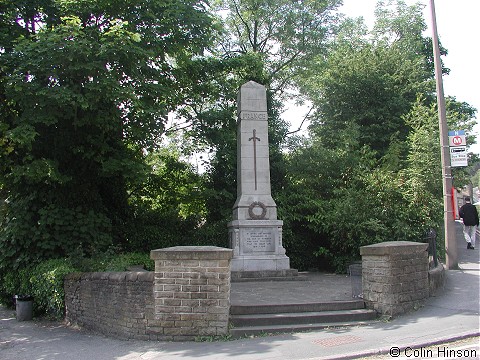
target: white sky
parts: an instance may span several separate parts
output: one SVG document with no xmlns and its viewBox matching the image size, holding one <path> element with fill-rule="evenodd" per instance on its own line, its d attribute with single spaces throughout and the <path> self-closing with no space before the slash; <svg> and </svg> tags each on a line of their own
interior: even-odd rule
<svg viewBox="0 0 480 360">
<path fill-rule="evenodd" d="M 450 68 L 450 74 L 443 78 L 444 91 L 445 95 L 455 96 L 458 101 L 466 102 L 480 111 L 480 93 L 477 89 L 480 85 L 480 72 L 479 68 L 480 50 L 478 40 L 480 33 L 480 0 L 435 0 L 435 6 L 438 32 L 441 43 L 448 51 L 448 55 L 442 58 L 446 67 Z M 374 11 L 377 0 L 344 0 L 340 12 L 350 17 L 363 17 L 370 27 L 374 21 Z M 430 0 L 404 0 L 407 5 L 413 5 L 418 2 L 426 5 L 424 12 L 425 21 L 429 27 L 425 35 L 432 37 Z M 477 121 L 475 132 L 477 139 L 477 143 L 468 150 L 480 154 L 480 126 Z M 295 129 L 300 125 L 293 122 L 292 128 Z M 284 116 L 289 119 L 292 114 L 287 112 Z M 298 117 L 298 109 L 294 112 Z M 480 117 L 477 111 L 477 120 Z"/>
</svg>

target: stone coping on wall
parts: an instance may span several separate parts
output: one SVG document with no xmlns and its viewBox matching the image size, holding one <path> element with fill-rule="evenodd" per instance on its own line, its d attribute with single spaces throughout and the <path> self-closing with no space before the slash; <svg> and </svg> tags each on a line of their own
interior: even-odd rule
<svg viewBox="0 0 480 360">
<path fill-rule="evenodd" d="M 143 271 L 135 272 L 129 271 L 127 272 L 84 272 L 86 273 L 79 272 L 71 273 L 66 275 L 65 278 L 67 280 L 108 280 L 117 282 L 126 281 L 132 281 L 151 282 L 153 285 L 154 277 L 154 271 Z"/>
<path fill-rule="evenodd" d="M 417 251 L 423 251 L 428 249 L 428 243 L 421 243 L 405 241 L 390 241 L 360 247 L 360 255 L 393 255 L 408 254 Z"/>
<path fill-rule="evenodd" d="M 190 260 L 194 259 L 199 260 L 230 260 L 233 255 L 233 250 L 229 249 L 212 246 L 176 246 L 174 247 L 164 248 L 151 251 L 150 256 L 152 260 Z"/>
</svg>

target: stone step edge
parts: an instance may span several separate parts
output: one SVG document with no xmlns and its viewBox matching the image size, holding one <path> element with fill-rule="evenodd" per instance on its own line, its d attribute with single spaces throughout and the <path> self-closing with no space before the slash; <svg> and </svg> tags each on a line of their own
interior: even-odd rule
<svg viewBox="0 0 480 360">
<path fill-rule="evenodd" d="M 300 277 L 297 269 L 285 269 L 283 270 L 270 270 L 248 271 L 231 271 L 231 281 L 234 282 L 259 281 L 291 281 L 304 280 L 308 279 L 304 276 Z"/>
<path fill-rule="evenodd" d="M 235 283 L 248 282 L 264 282 L 293 281 L 307 281 L 308 277 L 300 275 L 296 276 L 274 277 L 268 277 L 252 278 L 248 277 L 244 278 L 231 278 L 231 282 Z"/>
<path fill-rule="evenodd" d="M 355 321 L 365 321 L 377 319 L 377 313 L 373 310 L 364 310 L 357 310 L 322 312 L 296 313 L 272 314 L 244 315 L 238 315 L 230 316 L 230 322 L 233 326 L 244 327 L 252 327 L 256 326 L 265 327 L 276 325 L 290 325 L 301 324 L 324 323 L 350 322 Z"/>
<path fill-rule="evenodd" d="M 238 319 L 239 320 L 257 320 L 261 319 L 282 318 L 286 319 L 290 318 L 294 319 L 297 318 L 320 317 L 326 316 L 345 315 L 354 315 L 377 314 L 375 310 L 363 309 L 356 309 L 352 310 L 327 311 L 309 312 L 282 313 L 268 314 L 258 314 L 236 315 L 231 315 L 230 318 L 232 320 Z"/>
<path fill-rule="evenodd" d="M 286 333 L 301 332 L 326 329 L 334 329 L 369 325 L 380 321 L 375 319 L 376 320 L 360 321 L 339 322 L 325 323 L 297 324 L 291 325 L 280 325 L 258 326 L 234 327 L 230 329 L 230 335 L 234 338 L 238 338 L 255 335 L 272 335 Z"/>
<path fill-rule="evenodd" d="M 344 300 L 324 302 L 297 303 L 279 304 L 259 304 L 253 305 L 231 304 L 230 311 L 231 315 L 265 314 L 286 313 L 312 312 L 321 311 L 353 310 L 360 309 L 364 309 L 365 305 L 363 300 L 355 300 Z"/>
</svg>

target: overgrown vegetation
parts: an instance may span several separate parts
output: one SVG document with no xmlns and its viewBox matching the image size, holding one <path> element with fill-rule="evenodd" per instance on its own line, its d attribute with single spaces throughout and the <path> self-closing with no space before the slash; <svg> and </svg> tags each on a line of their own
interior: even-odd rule
<svg viewBox="0 0 480 360">
<path fill-rule="evenodd" d="M 1 302 L 8 305 L 12 305 L 14 300 L 14 295 L 28 296 L 32 296 L 34 300 L 34 313 L 38 315 L 45 315 L 52 318 L 57 319 L 63 318 L 65 309 L 64 302 L 64 279 L 65 275 L 75 272 L 106 271 L 126 271 L 132 266 L 140 266 L 149 271 L 154 271 L 154 262 L 149 258 L 149 254 L 143 253 L 135 253 L 119 254 L 113 251 L 100 256 L 88 258 L 52 259 L 43 261 L 34 266 L 23 268 L 17 271 L 4 271 L 0 288 L 0 298 Z"/>
</svg>

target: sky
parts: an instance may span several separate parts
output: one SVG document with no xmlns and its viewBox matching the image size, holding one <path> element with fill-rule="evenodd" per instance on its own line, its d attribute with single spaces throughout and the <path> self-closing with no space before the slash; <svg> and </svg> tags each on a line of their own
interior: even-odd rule
<svg viewBox="0 0 480 360">
<path fill-rule="evenodd" d="M 435 0 L 436 17 L 438 34 L 442 44 L 448 51 L 448 55 L 441 58 L 444 63 L 450 70 L 450 74 L 443 77 L 444 96 L 454 96 L 459 101 L 466 102 L 478 110 L 480 110 L 480 64 L 480 49 L 477 38 L 480 34 L 480 0 Z M 363 17 L 366 23 L 371 27 L 374 21 L 374 11 L 377 0 L 343 0 L 344 4 L 339 11 L 349 17 Z M 428 28 L 425 35 L 432 37 L 432 26 L 430 0 L 404 0 L 407 5 L 412 5 L 419 3 L 426 5 L 424 12 L 424 17 Z M 470 147 L 468 151 L 480 154 L 480 143 Z M 474 131 L 478 142 L 480 142 L 480 126 L 478 121 Z M 298 124 L 293 123 L 292 129 L 296 129 Z M 477 119 L 480 119 L 480 116 L 477 111 Z M 288 113 L 283 116 L 288 119 Z M 462 129 L 449 129 L 453 131 Z"/>
</svg>

